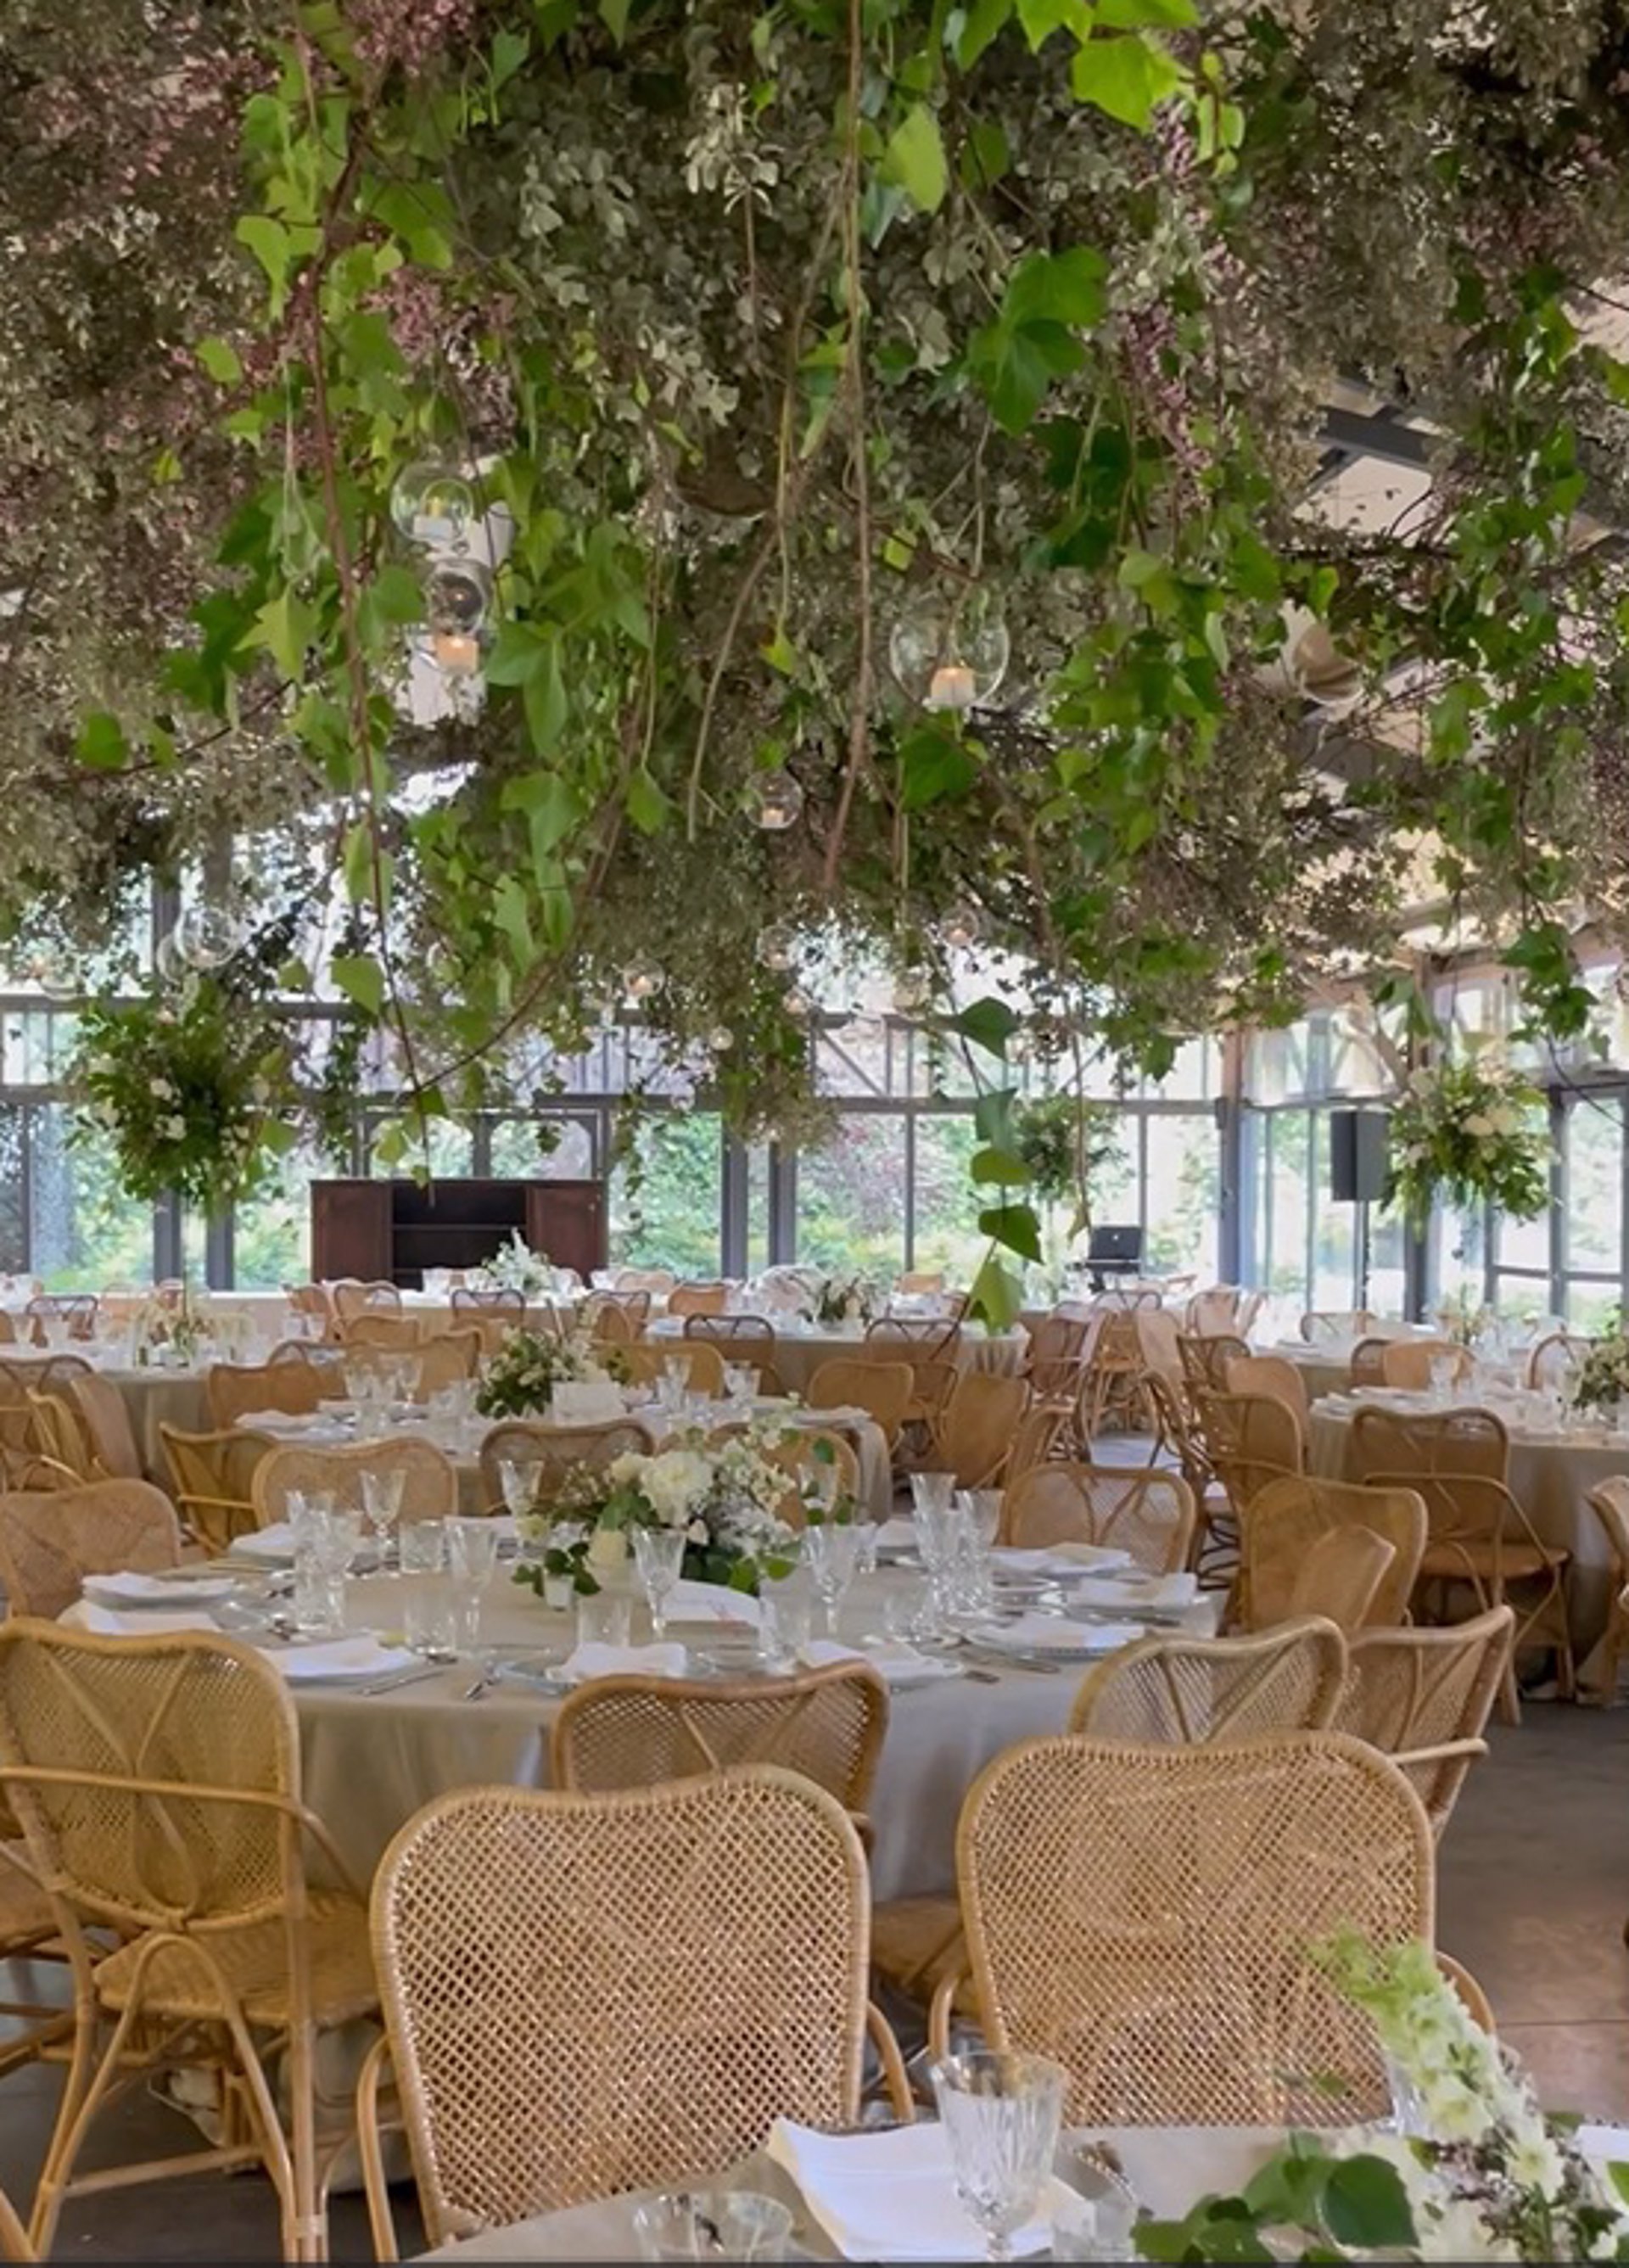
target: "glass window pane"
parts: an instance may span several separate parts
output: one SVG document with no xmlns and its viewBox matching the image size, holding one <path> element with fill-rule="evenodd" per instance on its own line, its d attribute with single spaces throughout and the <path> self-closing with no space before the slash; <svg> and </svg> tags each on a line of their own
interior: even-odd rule
<svg viewBox="0 0 1629 2268">
<path fill-rule="evenodd" d="M 817 1151 L 802 1152 L 799 1164 L 797 1253 L 800 1260 L 838 1273 L 862 1272 L 889 1282 L 904 1266 L 905 1123 L 902 1116 L 848 1115 L 840 1120 L 834 1138 Z"/>
<path fill-rule="evenodd" d="M 911 1266 L 920 1271 L 941 1270 L 952 1285 L 969 1285 L 984 1256 L 989 1241 L 977 1228 L 977 1198 L 969 1174 L 969 1158 L 980 1145 L 970 1115 L 955 1114 L 919 1117 L 915 1128 L 915 1235 Z"/>
<path fill-rule="evenodd" d="M 73 1287 L 100 1290 L 104 1285 L 151 1282 L 153 1263 L 153 1219 L 151 1206 L 126 1194 L 107 1136 L 87 1121 L 73 1123 L 62 1104 L 36 1105 L 29 1113 L 29 1222 L 32 1270 L 51 1289 Z"/>
<path fill-rule="evenodd" d="M 1330 1113 L 1325 1110 L 1314 1114 L 1314 1185 L 1316 1200 L 1314 1211 L 1312 1305 L 1315 1308 L 1344 1309 L 1353 1305 L 1354 1278 L 1355 1204 L 1334 1203 L 1330 1198 L 1331 1179 Z"/>
<path fill-rule="evenodd" d="M 609 1196 L 609 1253 L 614 1263 L 669 1268 L 682 1277 L 717 1277 L 720 1269 L 721 1126 L 717 1114 L 662 1115 L 647 1121 L 638 1131 L 634 1159 L 619 1161 L 612 1174 Z"/>
<path fill-rule="evenodd" d="M 1565 1268 L 1618 1276 L 1621 1262 L 1624 1123 L 1622 1102 L 1615 1098 L 1580 1099 L 1568 1108 L 1565 1120 L 1566 1208 L 1564 1226 Z M 1520 1257 L 1502 1238 L 1500 1258 L 1524 1265 L 1547 1265 L 1547 1222 L 1537 1224 L 1546 1233 L 1546 1248 L 1537 1262 Z"/>
<path fill-rule="evenodd" d="M 549 1115 L 541 1119 L 505 1118 L 493 1122 L 490 1138 L 490 1171 L 498 1178 L 568 1180 L 594 1179 L 594 1138 L 590 1123 L 584 1118 Z"/>
<path fill-rule="evenodd" d="M 1146 1265 L 1156 1274 L 1193 1270 L 1204 1282 L 1217 1277 L 1220 1188 L 1219 1135 L 1213 1116 L 1206 1112 L 1176 1116 L 1150 1115 L 1146 1121 Z"/>
<path fill-rule="evenodd" d="M 233 1283 L 239 1288 L 261 1291 L 307 1281 L 310 1274 L 310 1182 L 332 1171 L 313 1149 L 301 1146 L 283 1158 L 276 1180 L 235 1210 L 233 1226 Z"/>
</svg>

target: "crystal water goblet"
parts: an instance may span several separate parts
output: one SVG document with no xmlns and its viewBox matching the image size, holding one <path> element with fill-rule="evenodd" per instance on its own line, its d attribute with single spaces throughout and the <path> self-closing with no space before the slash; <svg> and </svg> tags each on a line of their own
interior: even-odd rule
<svg viewBox="0 0 1629 2268">
<path fill-rule="evenodd" d="M 929 2067 L 959 2200 L 984 2234 L 987 2260 L 999 2263 L 1012 2259 L 1012 2237 L 1036 2212 L 1056 2153 L 1069 2075 L 1062 2066 L 1030 2054 L 982 2051 L 938 2058 Z"/>
<path fill-rule="evenodd" d="M 498 1533 L 491 1521 L 483 1518 L 451 1518 L 446 1523 L 449 1565 L 457 1590 L 457 1603 L 461 1645 L 470 1651 L 479 1643 L 483 1602 L 498 1563 Z"/>
<path fill-rule="evenodd" d="M 792 2212 L 778 2200 L 756 2191 L 711 2190 L 656 2196 L 634 2209 L 634 2229 L 641 2259 L 652 2262 L 680 2261 L 778 2262 L 784 2260 L 792 2226 Z"/>
<path fill-rule="evenodd" d="M 852 1522 L 828 1519 L 812 1523 L 804 1530 L 803 1556 L 822 1604 L 827 1638 L 837 1638 L 843 1602 L 855 1576 L 859 1543 Z"/>
<path fill-rule="evenodd" d="M 915 1472 L 910 1476 L 913 1513 L 946 1509 L 951 1505 L 955 1491 L 955 1476 L 952 1472 Z"/>
<path fill-rule="evenodd" d="M 651 1612 L 653 1635 L 659 1643 L 666 1637 L 667 1603 L 680 1577 L 686 1540 L 683 1529 L 639 1527 L 632 1530 L 636 1565 Z"/>
<path fill-rule="evenodd" d="M 505 1458 L 498 1461 L 498 1478 L 505 1507 L 510 1515 L 517 1519 L 534 1509 L 538 1467 L 534 1461 Z"/>
<path fill-rule="evenodd" d="M 387 1560 L 390 1537 L 402 1511 L 406 1476 L 402 1469 L 365 1468 L 360 1476 L 363 1508 L 368 1528 L 373 1535 L 380 1565 L 383 1567 Z"/>
</svg>

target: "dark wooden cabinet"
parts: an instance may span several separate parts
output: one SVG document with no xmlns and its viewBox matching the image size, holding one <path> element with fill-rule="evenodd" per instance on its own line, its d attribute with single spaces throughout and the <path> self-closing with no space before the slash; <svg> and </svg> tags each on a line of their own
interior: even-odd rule
<svg viewBox="0 0 1629 2268">
<path fill-rule="evenodd" d="M 424 1268 L 468 1269 L 491 1258 L 518 1232 L 527 1244 L 557 1265 L 577 1269 L 585 1278 L 607 1263 L 605 1190 L 598 1182 L 468 1180 L 317 1181 L 311 1183 L 312 1273 L 318 1281 L 346 1277 L 393 1281 L 403 1289 L 421 1286 Z"/>
</svg>

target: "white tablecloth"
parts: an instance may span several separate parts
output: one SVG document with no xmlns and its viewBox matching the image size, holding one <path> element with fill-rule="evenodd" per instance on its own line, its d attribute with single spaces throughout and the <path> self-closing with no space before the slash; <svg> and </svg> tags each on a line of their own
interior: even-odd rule
<svg viewBox="0 0 1629 2268">
<path fill-rule="evenodd" d="M 827 1360 L 854 1358 L 866 1352 L 864 1327 L 849 1329 L 824 1327 L 817 1330 L 795 1330 L 782 1321 L 776 1325 L 775 1369 L 786 1393 L 805 1396 L 815 1371 Z M 1009 1376 L 1021 1370 L 1028 1346 L 1028 1334 L 1021 1329 L 996 1334 L 963 1327 L 955 1352 L 962 1370 L 979 1369 Z M 682 1334 L 682 1322 L 654 1324 L 646 1336 L 660 1345 Z M 721 1346 L 720 1351 L 728 1361 L 730 1350 Z"/>
<path fill-rule="evenodd" d="M 1629 1440 L 1542 1440 L 1511 1432 L 1508 1486 L 1542 1542 L 1572 1553 L 1566 1580 L 1568 1617 L 1576 1662 L 1580 1668 L 1604 1630 L 1611 1597 L 1612 1562 L 1603 1529 L 1586 1500 L 1588 1491 L 1610 1476 L 1629 1474 Z M 1308 1468 L 1315 1474 L 1342 1480 L 1350 1476 L 1352 1407 L 1324 1403 L 1311 1411 Z M 1406 1397 L 1410 1406 L 1429 1407 L 1423 1397 Z"/>
</svg>

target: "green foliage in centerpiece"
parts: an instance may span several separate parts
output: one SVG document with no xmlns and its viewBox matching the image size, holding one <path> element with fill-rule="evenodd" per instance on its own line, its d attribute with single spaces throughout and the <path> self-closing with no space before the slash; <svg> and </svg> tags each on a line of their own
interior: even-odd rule
<svg viewBox="0 0 1629 2268">
<path fill-rule="evenodd" d="M 629 1367 L 617 1348 L 593 1341 L 582 1332 L 562 1336 L 547 1329 L 522 1329 L 511 1331 L 484 1369 L 476 1394 L 476 1407 L 482 1415 L 495 1418 L 534 1417 L 546 1413 L 557 1385 L 578 1383 L 622 1383 Z"/>
<path fill-rule="evenodd" d="M 1397 1205 L 1412 1226 L 1423 1227 L 1439 1197 L 1463 1210 L 1486 1203 L 1512 1221 L 1531 1219 L 1549 1204 L 1548 1143 L 1543 1127 L 1544 1098 L 1537 1088 L 1514 1072 L 1470 1059 L 1432 1065 L 1413 1074 L 1392 1116 L 1387 1202 Z"/>
<path fill-rule="evenodd" d="M 1629 1333 L 1625 1332 L 1623 1311 L 1615 1311 L 1606 1329 L 1585 1349 L 1570 1391 L 1574 1406 L 1582 1409 L 1612 1409 L 1629 1401 Z"/>
<path fill-rule="evenodd" d="M 880 1311 L 885 1300 L 878 1286 L 864 1275 L 856 1275 L 848 1278 L 823 1277 L 814 1290 L 811 1301 L 811 1318 L 818 1323 L 832 1326 L 847 1326 L 869 1323 Z"/>
</svg>

